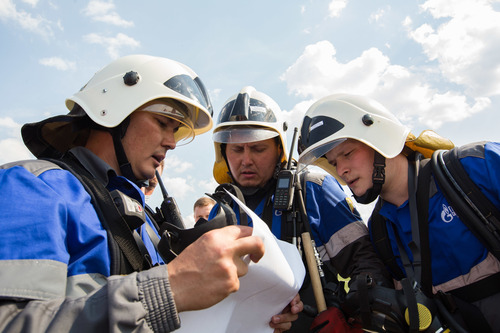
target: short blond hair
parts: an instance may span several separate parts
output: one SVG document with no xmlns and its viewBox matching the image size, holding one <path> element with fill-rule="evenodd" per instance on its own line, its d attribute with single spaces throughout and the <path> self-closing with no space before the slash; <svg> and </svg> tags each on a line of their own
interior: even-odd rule
<svg viewBox="0 0 500 333">
<path fill-rule="evenodd" d="M 215 205 L 216 203 L 216 201 L 209 197 L 202 197 L 195 201 L 193 208 L 193 212 L 196 208 L 197 207 L 202 207 L 210 205 Z"/>
</svg>

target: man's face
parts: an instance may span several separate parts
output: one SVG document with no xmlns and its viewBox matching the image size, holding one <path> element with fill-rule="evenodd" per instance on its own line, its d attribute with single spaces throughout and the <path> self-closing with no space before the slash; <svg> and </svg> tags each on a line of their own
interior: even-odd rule
<svg viewBox="0 0 500 333">
<path fill-rule="evenodd" d="M 374 155 L 374 150 L 370 147 L 356 140 L 348 139 L 337 146 L 325 154 L 326 157 L 329 163 L 336 168 L 338 176 L 344 180 L 347 185 L 356 196 L 362 196 L 369 189 L 373 186 L 372 178 Z"/>
<path fill-rule="evenodd" d="M 212 203 L 207 205 L 203 206 L 198 206 L 194 208 L 194 220 L 195 222 L 199 220 L 197 219 L 203 218 L 207 221 L 211 210 L 213 207 Z"/>
<path fill-rule="evenodd" d="M 130 124 L 122 141 L 124 149 L 133 171 L 137 179 L 152 179 L 155 175 L 155 169 L 160 166 L 160 162 L 164 159 L 167 151 L 176 147 L 176 143 L 174 138 L 174 134 L 177 130 L 180 124 L 178 121 L 165 116 L 150 112 L 137 111 L 131 114 Z"/>
<path fill-rule="evenodd" d="M 244 187 L 262 187 L 270 180 L 273 175 L 276 165 L 281 154 L 281 150 L 278 146 L 274 138 L 266 140 L 248 143 L 235 144 L 227 144 L 226 149 L 226 155 L 231 173 L 236 183 Z"/>
</svg>

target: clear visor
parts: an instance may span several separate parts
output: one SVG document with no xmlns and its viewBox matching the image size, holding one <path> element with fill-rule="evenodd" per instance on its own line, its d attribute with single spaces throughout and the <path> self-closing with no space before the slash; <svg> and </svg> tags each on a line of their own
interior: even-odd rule
<svg viewBox="0 0 500 333">
<path fill-rule="evenodd" d="M 184 105 L 181 104 L 178 106 L 168 101 L 161 102 L 163 103 L 157 103 L 159 102 L 149 104 L 149 103 L 144 106 L 140 107 L 137 111 L 152 112 L 178 121 L 180 125 L 174 135 L 174 138 L 178 146 L 184 145 L 190 142 L 194 139 L 195 135 L 193 121 L 189 115 L 187 111 L 184 110 Z"/>
<path fill-rule="evenodd" d="M 170 89 L 178 93 L 196 101 L 203 106 L 208 110 L 211 116 L 213 116 L 213 108 L 207 91 L 204 85 L 201 80 L 197 77 L 194 79 L 189 76 L 185 74 L 175 76 L 164 82 L 164 85 Z"/>
<path fill-rule="evenodd" d="M 213 141 L 219 143 L 248 143 L 252 142 L 261 141 L 273 138 L 280 134 L 275 131 L 270 129 L 264 128 L 256 128 L 226 127 L 213 134 Z"/>
<path fill-rule="evenodd" d="M 310 165 L 315 163 L 315 161 L 322 157 L 331 150 L 346 140 L 346 138 L 342 138 L 331 141 L 305 152 L 299 156 L 299 164 L 306 166 Z"/>
</svg>

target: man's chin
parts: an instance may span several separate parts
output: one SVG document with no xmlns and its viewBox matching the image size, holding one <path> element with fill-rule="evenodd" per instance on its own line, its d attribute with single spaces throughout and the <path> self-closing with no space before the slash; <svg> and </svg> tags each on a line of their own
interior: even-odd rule
<svg viewBox="0 0 500 333">
<path fill-rule="evenodd" d="M 261 184 L 256 181 L 246 180 L 242 181 L 237 181 L 237 184 L 242 187 L 259 187 L 260 185 Z"/>
</svg>

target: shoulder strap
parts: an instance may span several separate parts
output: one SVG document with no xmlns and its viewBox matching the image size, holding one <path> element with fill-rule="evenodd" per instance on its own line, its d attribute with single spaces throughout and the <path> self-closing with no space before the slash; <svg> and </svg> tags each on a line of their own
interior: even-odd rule
<svg viewBox="0 0 500 333">
<path fill-rule="evenodd" d="M 229 195 L 225 192 L 226 190 L 236 196 L 242 203 L 246 204 L 244 197 L 240 189 L 235 185 L 231 183 L 225 183 L 218 186 L 213 194 L 216 198 L 216 201 L 222 200 L 229 205 L 232 206 L 232 200 Z M 248 226 L 248 219 L 247 215 L 242 208 L 238 206 L 239 209 L 240 225 Z"/>
<path fill-rule="evenodd" d="M 471 179 L 459 161 L 459 147 L 446 152 L 442 151 L 436 151 L 432 157 L 432 166 L 435 177 L 438 184 L 442 190 L 444 195 L 462 221 L 496 258 L 500 260 L 500 214 L 498 210 Z"/>
<path fill-rule="evenodd" d="M 416 196 L 416 200 L 418 212 L 418 225 L 420 237 L 420 253 L 422 265 L 421 274 L 421 284 L 422 290 L 428 297 L 432 296 L 432 278 L 431 261 L 429 237 L 428 216 L 428 212 L 430 192 L 431 170 L 430 159 L 425 159 L 420 161 Z"/>
<path fill-rule="evenodd" d="M 394 277 L 398 280 L 404 279 L 404 275 L 401 269 L 397 263 L 396 258 L 393 252 L 387 229 L 386 220 L 379 212 L 382 206 L 382 199 L 379 198 L 372 212 L 370 219 L 370 224 L 372 240 L 373 244 L 379 255 L 382 260 Z"/>
<path fill-rule="evenodd" d="M 112 253 L 111 274 L 125 274 L 134 271 L 140 271 L 151 267 L 150 263 L 142 254 L 134 238 L 131 230 L 114 203 L 109 191 L 98 181 L 91 176 L 77 161 L 69 157 L 66 157 L 61 160 L 53 159 L 47 159 L 73 174 L 82 184 L 91 197 L 92 202 L 101 222 L 106 230 L 109 230 L 120 250 L 118 254 L 112 248 Z M 126 260 L 121 256 L 123 255 Z"/>
</svg>

